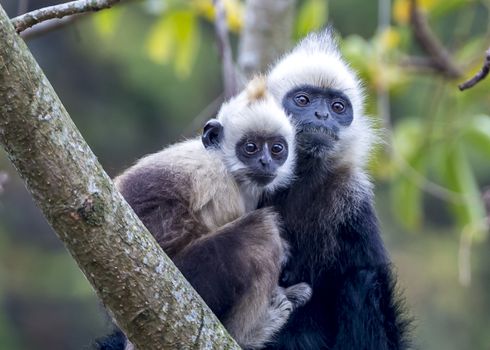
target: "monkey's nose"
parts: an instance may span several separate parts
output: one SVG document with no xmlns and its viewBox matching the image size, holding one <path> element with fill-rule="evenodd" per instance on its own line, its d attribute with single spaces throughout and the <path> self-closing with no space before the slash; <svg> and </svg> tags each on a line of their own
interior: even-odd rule
<svg viewBox="0 0 490 350">
<path fill-rule="evenodd" d="M 260 157 L 259 161 L 261 165 L 265 168 L 269 166 L 272 160 L 270 157 L 266 156 L 261 156 L 263 157 Z"/>
<path fill-rule="evenodd" d="M 263 158 L 260 158 L 259 163 L 260 161 L 261 165 L 265 166 L 270 163 L 267 159 Z"/>
<path fill-rule="evenodd" d="M 315 117 L 316 115 L 317 119 L 324 120 L 328 119 L 329 115 L 329 114 L 325 112 L 315 111 Z"/>
</svg>

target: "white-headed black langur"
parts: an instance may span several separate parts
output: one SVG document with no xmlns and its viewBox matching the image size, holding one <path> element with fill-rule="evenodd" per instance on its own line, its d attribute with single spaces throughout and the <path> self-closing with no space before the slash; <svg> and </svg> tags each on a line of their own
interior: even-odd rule
<svg viewBox="0 0 490 350">
<path fill-rule="evenodd" d="M 290 243 L 291 255 L 282 274 L 281 285 L 286 287 L 304 281 L 313 287 L 312 299 L 294 312 L 286 325 L 267 349 L 300 350 L 373 350 L 406 349 L 409 345 L 407 333 L 409 322 L 404 313 L 403 301 L 396 289 L 391 263 L 381 238 L 373 203 L 372 185 L 364 169 L 376 136 L 369 120 L 364 114 L 362 84 L 340 55 L 330 30 L 310 34 L 272 67 L 268 75 L 268 88 L 291 117 L 296 129 L 296 169 L 294 182 L 266 197 L 260 205 L 272 206 L 279 212 L 284 223 L 283 237 Z"/>
<path fill-rule="evenodd" d="M 242 93 L 223 104 L 216 119 L 210 120 L 204 128 L 202 137 L 175 144 L 157 153 L 146 156 L 115 179 L 119 191 L 165 251 L 239 344 L 246 349 L 259 349 L 269 342 L 286 322 L 293 310 L 305 303 L 311 297 L 311 288 L 303 282 L 284 289 L 278 285 L 281 270 L 287 259 L 288 247 L 280 235 L 280 227 L 277 214 L 269 208 L 256 209 L 263 193 L 272 193 L 290 183 L 293 177 L 295 152 L 294 129 L 284 111 L 267 90 L 264 76 L 252 80 Z M 118 330 L 119 338 L 99 342 L 99 349 L 121 349 L 124 342 L 126 349 L 133 349 Z"/>
</svg>

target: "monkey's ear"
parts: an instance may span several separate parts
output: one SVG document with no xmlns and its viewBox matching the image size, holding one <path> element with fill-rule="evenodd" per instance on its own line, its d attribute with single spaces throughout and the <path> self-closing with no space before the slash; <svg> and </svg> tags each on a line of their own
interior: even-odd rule
<svg viewBox="0 0 490 350">
<path fill-rule="evenodd" d="M 202 135 L 202 142 L 206 149 L 212 147 L 219 147 L 221 140 L 223 136 L 223 127 L 219 121 L 215 119 L 210 119 L 204 127 Z"/>
</svg>

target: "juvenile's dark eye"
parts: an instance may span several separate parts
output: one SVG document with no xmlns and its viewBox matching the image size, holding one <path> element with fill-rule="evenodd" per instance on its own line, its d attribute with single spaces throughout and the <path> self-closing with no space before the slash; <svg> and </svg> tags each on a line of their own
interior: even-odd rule
<svg viewBox="0 0 490 350">
<path fill-rule="evenodd" d="M 345 108 L 344 104 L 342 102 L 338 101 L 337 101 L 333 103 L 332 103 L 331 107 L 334 112 L 339 114 L 340 113 L 344 112 Z"/>
<path fill-rule="evenodd" d="M 297 94 L 294 98 L 295 103 L 299 106 L 302 107 L 308 105 L 310 101 L 307 95 L 303 93 L 299 93 L 301 94 Z"/>
<path fill-rule="evenodd" d="M 247 142 L 244 147 L 245 152 L 249 154 L 255 154 L 258 150 L 258 148 L 256 144 L 251 142 Z"/>
<path fill-rule="evenodd" d="M 284 150 L 284 146 L 283 145 L 279 143 L 275 143 L 271 148 L 271 152 L 274 154 L 279 154 Z"/>
</svg>

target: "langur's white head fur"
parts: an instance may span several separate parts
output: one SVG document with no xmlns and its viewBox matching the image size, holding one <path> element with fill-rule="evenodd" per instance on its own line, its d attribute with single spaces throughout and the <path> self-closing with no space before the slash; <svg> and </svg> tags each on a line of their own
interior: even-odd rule
<svg viewBox="0 0 490 350">
<path fill-rule="evenodd" d="M 349 98 L 353 109 L 353 120 L 350 126 L 340 131 L 339 140 L 335 145 L 334 151 L 329 153 L 327 157 L 332 158 L 337 164 L 357 168 L 364 167 L 372 145 L 377 139 L 372 127 L 372 123 L 364 114 L 364 95 L 361 82 L 353 71 L 341 56 L 332 30 L 327 29 L 320 33 L 311 33 L 306 37 L 291 51 L 278 60 L 277 64 L 273 66 L 268 75 L 268 86 L 271 93 L 281 104 L 285 96 L 289 91 L 300 86 L 309 85 L 322 88 L 330 88 L 340 90 Z"/>
<path fill-rule="evenodd" d="M 286 186 L 291 182 L 294 175 L 295 159 L 295 130 L 284 111 L 267 89 L 266 80 L 263 76 L 258 76 L 252 80 L 240 94 L 223 104 L 216 119 L 223 125 L 223 138 L 220 142 L 221 156 L 228 170 L 235 175 L 246 169 L 246 165 L 237 158 L 235 148 L 240 139 L 245 135 L 257 134 L 265 137 L 274 136 L 281 136 L 286 140 L 288 149 L 288 156 L 285 162 L 279 167 L 275 179 L 264 187 L 258 186 L 252 182 L 246 181 L 247 190 L 268 191 L 273 191 L 278 188 Z"/>
</svg>

